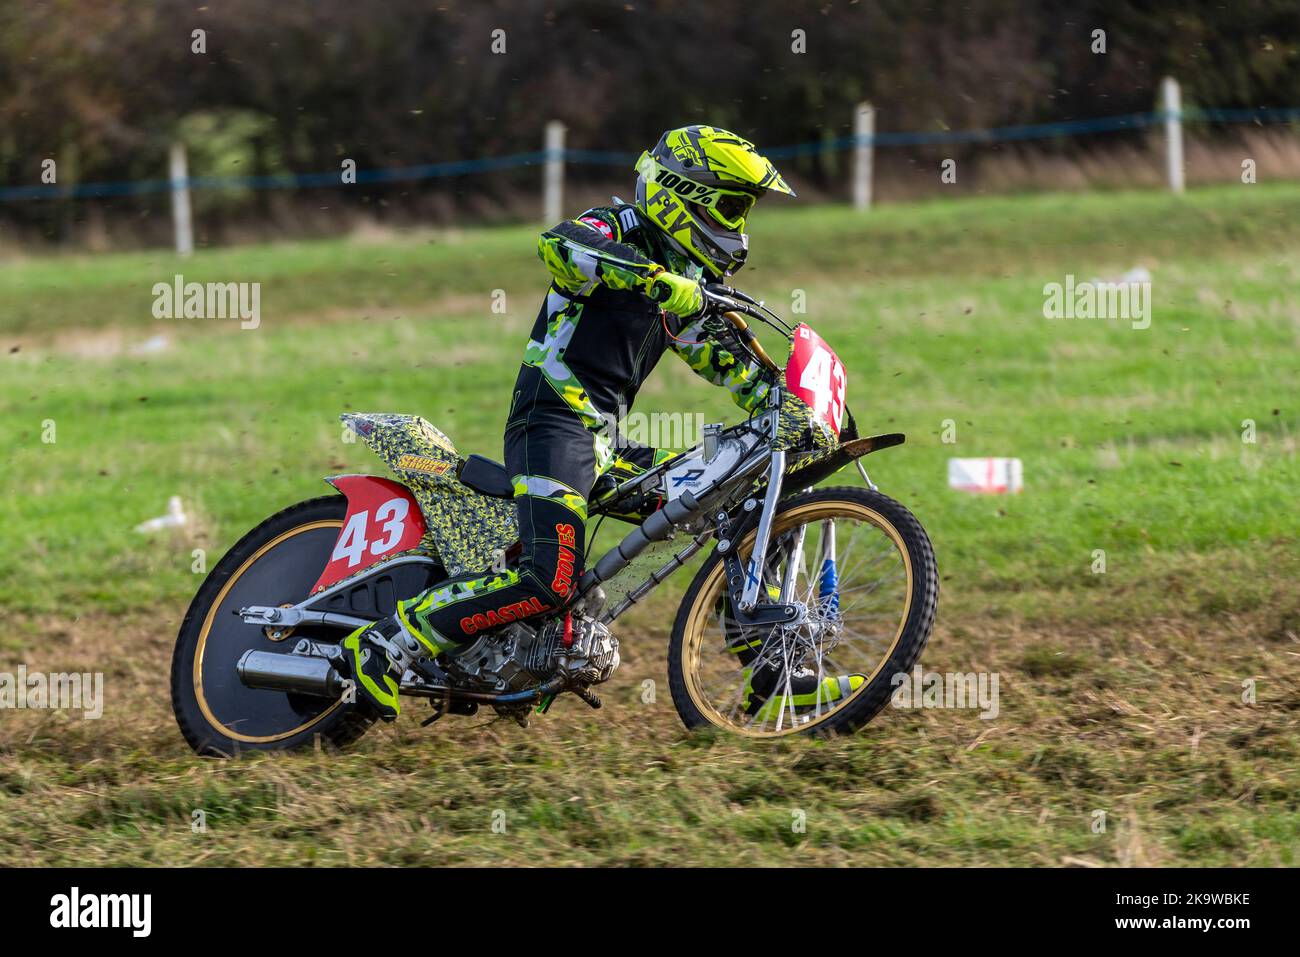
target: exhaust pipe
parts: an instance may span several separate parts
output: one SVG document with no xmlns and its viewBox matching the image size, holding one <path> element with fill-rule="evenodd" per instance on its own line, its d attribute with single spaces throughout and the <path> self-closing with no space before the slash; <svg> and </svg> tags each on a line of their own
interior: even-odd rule
<svg viewBox="0 0 1300 957">
<path fill-rule="evenodd" d="M 343 693 L 346 682 L 330 661 L 324 658 L 302 655 L 249 650 L 239 659 L 236 668 L 240 681 L 248 688 L 279 691 L 335 699 Z"/>
</svg>

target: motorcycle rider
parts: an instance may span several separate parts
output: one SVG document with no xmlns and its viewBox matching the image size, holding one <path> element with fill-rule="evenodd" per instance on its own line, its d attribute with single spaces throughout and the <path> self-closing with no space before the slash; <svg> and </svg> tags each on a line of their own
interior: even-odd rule
<svg viewBox="0 0 1300 957">
<path fill-rule="evenodd" d="M 398 686 L 407 667 L 421 655 L 455 654 L 496 622 L 552 612 L 566 605 L 583 570 L 588 498 L 598 477 L 610 471 L 629 476 L 656 464 L 671 453 L 637 447 L 611 433 L 611 421 L 628 408 L 663 353 L 670 349 L 706 380 L 728 389 L 736 403 L 751 414 L 762 406 L 771 384 L 755 363 L 744 363 L 710 339 L 702 318 L 703 282 L 720 280 L 743 266 L 747 255 L 746 218 L 759 197 L 771 192 L 795 195 L 773 165 L 740 135 L 705 125 L 668 130 L 637 162 L 636 201 L 594 208 L 541 234 L 537 251 L 552 280 L 524 353 L 505 430 L 505 465 L 513 483 L 522 550 L 515 568 L 458 575 L 398 605 L 394 615 L 351 633 L 343 642 L 359 696 L 389 721 L 399 713 Z M 858 675 L 818 680 L 810 671 L 788 676 L 745 667 L 752 712 L 763 706 L 781 677 L 784 694 L 771 699 L 766 706 L 835 701 L 866 680 Z M 730 647 L 744 667 L 756 657 L 756 643 L 737 636 Z"/>
</svg>

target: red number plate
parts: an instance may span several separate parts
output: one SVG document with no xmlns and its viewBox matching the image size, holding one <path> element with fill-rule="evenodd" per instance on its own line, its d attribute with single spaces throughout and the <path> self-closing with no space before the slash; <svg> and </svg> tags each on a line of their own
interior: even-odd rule
<svg viewBox="0 0 1300 957">
<path fill-rule="evenodd" d="M 847 381 L 844 365 L 830 347 L 807 324 L 800 324 L 795 331 L 792 352 L 786 367 L 786 383 L 789 390 L 806 403 L 839 435 L 844 412 Z"/>
<path fill-rule="evenodd" d="M 395 481 L 367 475 L 347 475 L 331 478 L 330 483 L 348 498 L 348 511 L 329 561 L 313 589 L 314 593 L 358 572 L 389 555 L 412 548 L 419 543 L 425 533 L 425 523 L 417 502 L 406 487 Z"/>
</svg>

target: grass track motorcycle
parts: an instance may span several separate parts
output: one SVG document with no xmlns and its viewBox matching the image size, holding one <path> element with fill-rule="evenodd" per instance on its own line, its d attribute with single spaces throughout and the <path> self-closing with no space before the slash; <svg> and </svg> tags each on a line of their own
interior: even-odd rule
<svg viewBox="0 0 1300 957">
<path fill-rule="evenodd" d="M 621 541 L 587 565 L 569 606 L 554 613 L 501 622 L 451 655 L 419 659 L 402 677 L 401 694 L 428 699 L 432 710 L 424 723 L 489 707 L 522 724 L 567 692 L 599 708 L 594 686 L 608 679 L 618 663 L 618 641 L 610 628 L 624 612 L 713 542 L 680 603 L 667 649 L 672 703 L 687 728 L 711 726 L 755 738 L 850 732 L 870 721 L 890 699 L 893 675 L 910 672 L 928 640 L 937 608 L 938 576 L 931 542 L 915 516 L 871 484 L 861 457 L 904 442 L 902 433 L 861 437 L 845 403 L 846 373 L 834 351 L 805 323 L 791 327 L 762 303 L 729 286 L 705 286 L 705 305 L 722 346 L 759 363 L 773 382 L 764 409 L 738 425 L 706 425 L 701 444 L 623 482 L 604 477 L 592 491 L 588 514 L 634 525 Z M 519 554 L 511 484 L 503 466 L 475 454 L 462 459 L 448 437 L 418 416 L 346 413 L 341 418 L 401 479 L 351 474 L 327 478 L 337 493 L 299 503 L 266 519 L 231 548 L 201 585 L 180 627 L 172 663 L 172 703 L 181 731 L 196 753 L 213 756 L 353 742 L 376 720 L 356 696 L 339 643 L 345 633 L 392 613 L 397 603 L 461 572 L 509 564 Z M 785 336 L 791 352 L 784 369 L 770 358 L 747 320 L 760 321 Z M 852 463 L 867 486 L 814 487 Z M 790 675 L 816 675 L 815 694 L 796 694 Z M 756 673 L 775 677 L 764 695 L 752 686 Z"/>
</svg>

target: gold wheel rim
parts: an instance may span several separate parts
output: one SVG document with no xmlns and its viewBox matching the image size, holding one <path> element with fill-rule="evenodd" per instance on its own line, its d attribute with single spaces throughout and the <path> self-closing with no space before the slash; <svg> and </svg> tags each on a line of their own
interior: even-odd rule
<svg viewBox="0 0 1300 957">
<path fill-rule="evenodd" d="M 715 592 L 720 581 L 725 580 L 725 563 L 718 562 L 698 592 L 687 621 L 682 647 L 683 671 L 687 692 L 696 709 L 712 724 L 729 732 L 755 738 L 773 738 L 808 732 L 838 713 L 870 688 L 897 648 L 910 615 L 912 605 L 914 580 L 911 560 L 901 535 L 889 520 L 872 508 L 848 500 L 808 503 L 779 515 L 771 530 L 773 537 L 794 527 L 827 518 L 858 518 L 878 528 L 891 539 L 902 560 L 905 571 L 905 600 L 894 635 L 873 671 L 860 686 L 840 701 L 838 706 L 803 723 L 778 730 L 756 730 L 735 724 L 718 710 L 699 686 L 698 679 L 704 635 L 709 631 L 708 619 L 717 596 Z M 750 532 L 741 544 L 741 554 L 752 547 L 756 532 Z"/>
<path fill-rule="evenodd" d="M 220 722 L 212 712 L 203 692 L 202 673 L 203 655 L 208 637 L 217 612 L 231 589 L 262 556 L 280 544 L 300 534 L 320 528 L 342 528 L 342 520 L 322 520 L 301 525 L 282 533 L 261 547 L 243 563 L 227 581 L 212 603 L 202 625 L 195 653 L 193 669 L 193 683 L 197 702 L 201 712 L 210 725 L 232 740 L 255 744 L 273 743 L 293 736 L 311 728 L 337 709 L 343 703 L 341 699 L 312 719 L 293 729 L 279 734 L 260 736 L 247 735 L 230 728 Z"/>
</svg>

